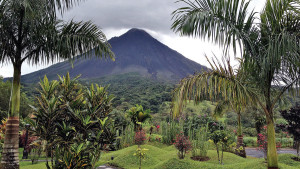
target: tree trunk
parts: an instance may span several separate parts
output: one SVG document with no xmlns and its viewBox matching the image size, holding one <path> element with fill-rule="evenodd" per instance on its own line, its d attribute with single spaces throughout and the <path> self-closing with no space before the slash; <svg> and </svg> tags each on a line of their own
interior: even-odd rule
<svg viewBox="0 0 300 169">
<path fill-rule="evenodd" d="M 236 154 L 242 157 L 246 158 L 246 153 L 243 142 L 242 126 L 241 121 L 241 114 L 240 112 L 236 113 L 238 114 L 238 121 L 237 119 L 238 123 L 237 138 L 237 147 Z M 243 149 L 240 149 L 240 147 L 243 147 Z"/>
<path fill-rule="evenodd" d="M 241 113 L 240 112 L 236 113 L 238 114 L 238 127 L 237 134 L 238 136 L 242 136 L 242 131 L 241 118 Z"/>
<path fill-rule="evenodd" d="M 269 169 L 278 168 L 278 158 L 276 146 L 275 131 L 274 125 L 274 121 L 272 111 L 269 111 L 269 115 L 266 116 L 267 124 L 267 142 L 268 140 L 267 149 L 267 159 L 268 167 Z"/>
<path fill-rule="evenodd" d="M 13 82 L 11 98 L 11 111 L 9 112 L 5 135 L 4 146 L 2 154 L 1 168 L 4 169 L 18 169 L 19 167 L 19 121 L 20 99 L 20 86 L 21 68 L 21 64 L 14 64 L 14 69 Z"/>
</svg>

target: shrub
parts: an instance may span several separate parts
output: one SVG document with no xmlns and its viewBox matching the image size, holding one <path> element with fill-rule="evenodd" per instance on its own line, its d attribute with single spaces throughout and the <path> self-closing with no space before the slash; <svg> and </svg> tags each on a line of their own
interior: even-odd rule
<svg viewBox="0 0 300 169">
<path fill-rule="evenodd" d="M 48 81 L 46 76 L 40 83 L 39 94 L 36 98 L 36 107 L 33 107 L 34 111 L 33 120 L 30 121 L 34 135 L 38 136 L 39 141 L 48 142 L 45 144 L 46 158 L 46 168 L 61 168 L 52 162 L 55 161 L 60 161 L 65 164 L 69 163 L 69 158 L 74 158 L 74 161 L 81 156 L 85 158 L 87 153 L 89 158 L 86 163 L 94 168 L 95 163 L 99 161 L 101 152 L 106 149 L 106 145 L 111 149 L 113 149 L 116 136 L 116 132 L 114 124 L 111 118 L 108 116 L 112 110 L 112 102 L 113 96 L 108 95 L 107 88 L 92 84 L 90 88 L 84 87 L 76 81 L 77 78 L 71 79 L 68 72 L 67 75 L 62 77 L 59 76 L 59 81 Z M 51 167 L 48 163 L 48 157 L 51 156 Z M 77 147 L 75 147 L 81 145 L 81 148 Z M 61 165 L 59 162 L 57 165 Z"/>
<path fill-rule="evenodd" d="M 173 121 L 168 123 L 166 122 L 162 122 L 161 124 L 161 128 L 160 126 L 162 133 L 162 141 L 164 144 L 168 144 L 171 145 L 174 141 L 176 137 L 176 135 L 180 133 L 182 130 L 182 126 L 181 126 L 177 123 Z"/>
<path fill-rule="evenodd" d="M 243 142 L 245 146 L 246 147 L 250 147 L 248 146 L 256 147 L 257 145 L 257 138 L 255 137 L 256 138 L 252 137 L 245 137 L 243 138 Z"/>
<path fill-rule="evenodd" d="M 135 135 L 134 128 L 133 124 L 129 124 L 126 128 L 122 130 L 122 132 L 121 136 L 119 140 L 120 140 L 120 143 L 118 147 L 120 149 L 128 147 L 134 144 L 134 139 Z"/>
<path fill-rule="evenodd" d="M 198 156 L 201 157 L 206 157 L 207 155 L 208 150 L 209 146 L 207 132 L 207 127 L 205 128 L 201 128 L 201 129 L 197 131 L 196 135 L 196 139 L 191 142 L 193 142 L 192 155 L 194 157 Z"/>
<path fill-rule="evenodd" d="M 225 149 L 227 144 L 228 144 L 228 133 L 226 131 L 222 130 L 217 130 L 212 133 L 211 132 L 210 138 L 214 143 L 216 147 L 217 150 L 218 160 L 220 164 L 223 164 L 223 153 Z M 221 147 L 222 152 L 221 159 L 219 153 L 220 145 Z"/>
<path fill-rule="evenodd" d="M 182 132 L 176 136 L 176 139 L 174 143 L 175 146 L 178 151 L 178 155 L 179 159 L 184 159 L 185 155 L 192 147 L 191 142 L 190 142 L 188 137 L 184 136 Z"/>
<path fill-rule="evenodd" d="M 137 131 L 135 134 L 135 144 L 137 145 L 141 145 L 145 142 L 146 138 L 146 135 L 144 130 L 139 130 L 141 131 Z"/>
</svg>

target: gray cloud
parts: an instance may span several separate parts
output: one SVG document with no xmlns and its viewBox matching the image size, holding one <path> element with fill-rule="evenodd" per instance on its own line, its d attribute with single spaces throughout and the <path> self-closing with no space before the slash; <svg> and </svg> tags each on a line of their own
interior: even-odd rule
<svg viewBox="0 0 300 169">
<path fill-rule="evenodd" d="M 64 14 L 64 19 L 68 20 L 73 18 L 76 20 L 91 20 L 99 26 L 104 29 L 114 29 L 131 28 L 135 27 L 140 28 L 146 28 L 151 30 L 160 32 L 165 33 L 169 33 L 171 32 L 170 28 L 172 23 L 171 19 L 172 17 L 171 13 L 180 6 L 179 2 L 175 4 L 176 0 L 110 0 L 112 1 L 104 0 L 87 0 L 86 2 L 82 2 L 76 7 Z"/>
</svg>

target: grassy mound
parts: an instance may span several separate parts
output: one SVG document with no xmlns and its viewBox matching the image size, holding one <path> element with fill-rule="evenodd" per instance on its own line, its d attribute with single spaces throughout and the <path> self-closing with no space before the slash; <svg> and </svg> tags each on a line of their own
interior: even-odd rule
<svg viewBox="0 0 300 169">
<path fill-rule="evenodd" d="M 223 161 L 224 165 L 221 165 L 218 163 L 217 154 L 215 150 L 208 151 L 209 161 L 201 162 L 190 159 L 191 153 L 187 154 L 184 160 L 179 160 L 177 156 L 177 150 L 172 146 L 166 146 L 151 144 L 152 145 L 142 145 L 142 148 L 150 149 L 147 152 L 147 159 L 142 162 L 142 168 L 157 169 L 182 169 L 205 168 L 209 169 L 224 168 L 236 168 L 243 169 L 241 168 L 262 169 L 266 169 L 266 164 L 263 159 L 251 158 L 243 158 L 231 153 L 224 152 L 224 157 Z M 114 152 L 107 153 L 102 155 L 101 160 L 98 164 L 99 165 L 108 163 L 122 168 L 138 169 L 138 161 L 134 155 L 137 146 L 132 146 L 127 148 Z M 300 168 L 300 163 L 292 160 L 293 155 L 283 154 L 279 156 L 279 168 L 290 169 Z M 113 155 L 114 160 L 110 160 Z"/>
</svg>

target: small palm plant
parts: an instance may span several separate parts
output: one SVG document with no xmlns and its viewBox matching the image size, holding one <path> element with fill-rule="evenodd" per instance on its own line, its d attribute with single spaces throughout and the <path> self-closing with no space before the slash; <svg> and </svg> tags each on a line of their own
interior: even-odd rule
<svg viewBox="0 0 300 169">
<path fill-rule="evenodd" d="M 146 121 L 147 120 L 152 118 L 150 114 L 150 109 L 144 110 L 142 105 L 138 105 L 138 103 L 136 106 L 131 108 L 127 111 L 127 115 L 131 120 L 134 124 L 134 129 L 135 131 L 140 130 L 142 130 L 142 123 Z"/>
</svg>

